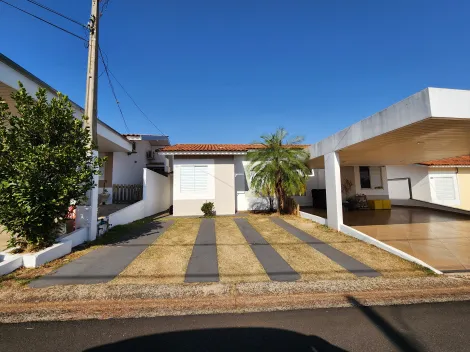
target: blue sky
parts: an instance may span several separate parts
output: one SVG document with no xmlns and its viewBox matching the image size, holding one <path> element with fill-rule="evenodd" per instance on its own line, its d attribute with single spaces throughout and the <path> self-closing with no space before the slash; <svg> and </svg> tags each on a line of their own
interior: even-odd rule
<svg viewBox="0 0 470 352">
<path fill-rule="evenodd" d="M 292 134 L 305 136 L 306 142 L 313 143 L 428 86 L 465 89 L 470 89 L 470 1 L 461 0 L 444 1 L 430 0 L 350 1 L 320 0 L 239 0 L 235 1 L 205 0 L 139 1 L 111 0 L 101 20 L 100 44 L 108 58 L 109 67 L 155 124 L 176 143 L 248 143 L 282 125 Z M 0 2 L 0 51 L 83 106 L 84 99 L 87 50 L 81 41 L 20 12 Z M 126 131 L 104 75 L 99 79 L 99 117 L 122 133 Z M 115 83 L 117 95 L 132 133 L 159 133 L 144 117 Z M 90 11 L 91 1 L 36 0 L 86 24 Z M 45 11 L 23 0 L 6 0 L 83 36 L 86 32 L 78 26 Z"/>
</svg>

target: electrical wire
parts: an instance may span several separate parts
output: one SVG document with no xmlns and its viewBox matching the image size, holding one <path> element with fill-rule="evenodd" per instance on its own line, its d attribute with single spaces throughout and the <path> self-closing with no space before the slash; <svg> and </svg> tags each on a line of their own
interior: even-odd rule
<svg viewBox="0 0 470 352">
<path fill-rule="evenodd" d="M 119 102 L 116 95 L 115 90 L 113 85 L 109 74 L 109 70 L 107 64 L 106 64 L 102 53 L 101 48 L 98 47 L 99 51 L 99 55 L 103 64 L 105 72 L 107 76 L 110 87 L 115 100 L 119 110 L 126 129 L 127 133 L 131 133 L 129 129 Z"/>
<path fill-rule="evenodd" d="M 163 131 L 157 127 L 153 121 L 146 115 L 136 102 L 123 86 L 112 72 L 112 71 L 108 69 L 109 72 L 113 77 L 118 84 L 123 90 L 130 99 L 134 104 L 137 108 L 148 121 L 163 135 L 165 135 Z"/>
<path fill-rule="evenodd" d="M 35 5 L 53 13 L 66 19 L 82 27 L 87 28 L 86 25 L 83 24 L 78 21 L 77 21 L 50 8 L 40 3 L 33 0 L 25 0 Z"/>
<path fill-rule="evenodd" d="M 0 2 L 2 2 L 20 11 L 33 17 L 50 25 L 71 35 L 75 37 L 84 41 L 86 41 L 88 40 L 84 38 L 59 26 L 56 25 L 42 18 L 35 15 L 16 6 L 4 0 L 0 0 Z"/>
</svg>

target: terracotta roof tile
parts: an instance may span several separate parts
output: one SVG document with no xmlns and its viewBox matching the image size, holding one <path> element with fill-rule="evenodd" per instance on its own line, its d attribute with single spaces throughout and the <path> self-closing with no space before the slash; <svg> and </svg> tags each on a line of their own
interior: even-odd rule
<svg viewBox="0 0 470 352">
<path fill-rule="evenodd" d="M 168 146 L 162 149 L 163 152 L 174 152 L 183 151 L 188 152 L 192 151 L 207 152 L 223 151 L 244 152 L 254 149 L 259 149 L 264 147 L 260 144 L 175 144 L 177 145 Z M 294 146 L 289 147 L 304 148 L 309 147 L 307 145 L 298 145 Z"/>
<path fill-rule="evenodd" d="M 470 165 L 470 155 L 463 155 L 465 156 L 454 157 L 438 160 L 436 160 L 425 162 L 420 163 L 420 164 L 430 166 L 443 166 L 464 165 Z"/>
</svg>

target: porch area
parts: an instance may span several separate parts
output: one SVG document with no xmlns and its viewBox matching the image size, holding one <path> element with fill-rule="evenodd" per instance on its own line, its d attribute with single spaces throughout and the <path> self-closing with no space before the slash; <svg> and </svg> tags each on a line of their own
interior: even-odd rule
<svg viewBox="0 0 470 352">
<path fill-rule="evenodd" d="M 445 272 L 454 272 L 470 270 L 470 217 L 466 215 L 424 208 L 395 206 L 390 210 L 367 210 L 343 211 L 343 220 L 344 224 L 352 227 L 391 246 L 422 260 L 439 270 Z M 308 207 L 300 209 L 304 212 L 326 218 L 326 210 Z"/>
</svg>

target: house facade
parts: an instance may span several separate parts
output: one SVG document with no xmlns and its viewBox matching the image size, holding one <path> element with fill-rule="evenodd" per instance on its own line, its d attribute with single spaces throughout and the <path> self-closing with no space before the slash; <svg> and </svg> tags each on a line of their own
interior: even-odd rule
<svg viewBox="0 0 470 352">
<path fill-rule="evenodd" d="M 250 163 L 246 157 L 249 150 L 260 148 L 255 144 L 177 144 L 162 149 L 161 153 L 169 158 L 173 168 L 173 188 L 172 192 L 173 214 L 177 216 L 193 216 L 202 214 L 201 207 L 204 202 L 213 202 L 217 215 L 232 215 L 240 211 L 262 210 L 269 210 L 269 199 L 258 195 L 251 187 L 250 176 Z M 388 199 L 387 171 L 385 167 L 375 166 L 351 166 L 342 168 L 342 183 L 349 181 L 352 186 L 348 193 L 343 193 L 343 198 L 354 195 L 358 193 L 367 195 L 368 199 Z M 314 169 L 306 182 L 306 193 L 293 197 L 300 206 L 312 206 L 312 189 L 326 189 L 324 169 Z"/>
<path fill-rule="evenodd" d="M 455 157 L 425 162 L 413 165 L 399 166 L 387 166 L 390 197 L 395 204 L 406 204 L 406 200 L 415 200 L 468 210 L 470 210 L 470 155 Z"/>
</svg>

